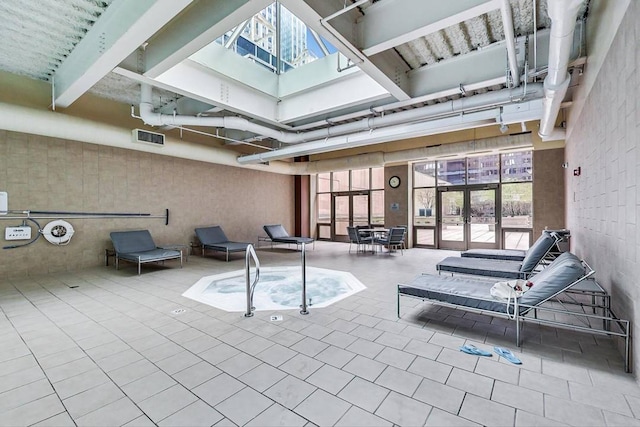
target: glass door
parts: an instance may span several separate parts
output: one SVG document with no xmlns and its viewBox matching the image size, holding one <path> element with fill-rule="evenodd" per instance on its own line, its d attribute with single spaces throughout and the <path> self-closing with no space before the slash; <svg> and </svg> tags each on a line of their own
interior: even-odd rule
<svg viewBox="0 0 640 427">
<path fill-rule="evenodd" d="M 351 226 L 366 225 L 370 224 L 370 209 L 369 196 L 368 192 L 356 192 L 352 193 L 348 193 L 334 194 L 333 199 L 333 209 L 332 222 L 333 226 L 332 235 L 332 240 L 337 241 L 349 241 L 347 227 Z"/>
<path fill-rule="evenodd" d="M 489 248 L 493 249 L 498 247 L 498 232 L 499 226 L 496 213 L 496 196 L 497 190 L 493 188 L 491 189 L 468 189 L 469 213 L 467 220 L 469 231 L 468 235 L 469 239 L 467 248 Z"/>
<path fill-rule="evenodd" d="M 438 191 L 439 198 L 440 216 L 438 220 L 439 226 L 439 248 L 455 250 L 466 250 L 466 238 L 465 215 L 466 208 L 465 203 L 465 190 L 454 190 L 450 191 Z"/>
<path fill-rule="evenodd" d="M 438 192 L 438 198 L 440 218 L 438 219 L 439 229 L 438 248 L 454 250 L 464 250 L 472 248 L 497 248 L 500 225 L 497 213 L 497 188 L 467 187 Z"/>
</svg>

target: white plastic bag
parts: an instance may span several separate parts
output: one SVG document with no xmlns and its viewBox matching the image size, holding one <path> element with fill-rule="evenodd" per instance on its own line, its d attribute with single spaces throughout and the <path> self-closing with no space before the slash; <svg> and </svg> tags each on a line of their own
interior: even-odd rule
<svg viewBox="0 0 640 427">
<path fill-rule="evenodd" d="M 528 290 L 533 286 L 533 283 L 527 280 L 517 279 L 518 280 L 513 280 L 495 283 L 490 290 L 490 293 L 492 297 L 499 300 L 506 301 L 506 311 L 509 318 L 514 319 L 518 311 L 518 299 Z M 514 304 L 513 315 L 509 309 L 510 304 Z"/>
<path fill-rule="evenodd" d="M 491 296 L 497 299 L 503 300 L 507 300 L 511 298 L 519 298 L 528 290 L 533 286 L 533 283 L 526 280 L 518 279 L 514 280 L 499 282 L 495 283 L 490 290 Z"/>
</svg>

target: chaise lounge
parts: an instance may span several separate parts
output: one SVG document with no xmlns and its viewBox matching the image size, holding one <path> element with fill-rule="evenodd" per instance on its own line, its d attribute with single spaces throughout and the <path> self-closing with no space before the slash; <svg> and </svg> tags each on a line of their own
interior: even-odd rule
<svg viewBox="0 0 640 427">
<path fill-rule="evenodd" d="M 276 224 L 272 225 L 264 225 L 263 228 L 272 243 L 283 243 L 300 245 L 305 244 L 314 243 L 314 239 L 307 237 L 302 237 L 290 236 L 284 227 L 280 224 Z"/>
<path fill-rule="evenodd" d="M 435 268 L 440 272 L 444 271 L 454 273 L 515 279 L 525 279 L 530 276 L 560 239 L 557 233 L 551 233 L 543 233 L 541 237 L 527 252 L 525 258 L 521 261 L 507 261 L 503 260 L 461 257 L 448 257 L 439 262 Z"/>
<path fill-rule="evenodd" d="M 505 249 L 471 249 L 462 252 L 460 257 L 491 259 L 511 261 L 523 261 L 529 250 Z M 561 240 L 566 240 L 568 235 L 568 230 L 544 230 L 539 238 L 532 246 L 532 247 L 536 245 L 538 241 L 545 238 L 545 234 L 549 234 L 552 232 L 556 232 Z M 559 242 L 547 253 L 547 258 L 554 259 L 558 255 L 563 252 L 558 246 Z"/>
<path fill-rule="evenodd" d="M 226 261 L 229 262 L 229 254 L 235 252 L 245 252 L 250 243 L 229 241 L 229 240 L 220 226 L 211 226 L 209 227 L 196 228 L 195 233 L 201 245 L 201 253 L 204 258 L 206 249 L 214 251 L 224 252 L 226 255 Z"/>
<path fill-rule="evenodd" d="M 180 263 L 181 269 L 183 264 L 182 256 L 182 252 L 178 250 L 174 250 L 164 249 L 156 246 L 148 230 L 137 230 L 133 231 L 110 232 L 110 236 L 115 250 L 115 259 L 116 269 L 119 269 L 119 260 L 123 260 L 136 263 L 138 268 L 138 275 L 141 275 L 141 265 L 145 263 L 162 261 L 174 259 L 180 259 Z"/>
<path fill-rule="evenodd" d="M 478 278 L 468 278 L 423 274 L 418 276 L 408 283 L 397 285 L 397 314 L 400 318 L 400 296 L 415 298 L 432 303 L 485 314 L 508 318 L 516 322 L 516 345 L 521 346 L 521 329 L 524 321 L 597 334 L 622 337 L 625 341 L 625 370 L 629 370 L 629 321 L 616 318 L 609 306 L 597 306 L 603 311 L 602 315 L 598 315 L 566 308 L 564 304 L 550 304 L 561 294 L 576 290 L 595 273 L 588 265 L 569 252 L 564 252 L 546 268 L 528 279 L 534 285 L 520 297 L 503 300 L 493 298 L 490 291 L 495 281 Z"/>
</svg>

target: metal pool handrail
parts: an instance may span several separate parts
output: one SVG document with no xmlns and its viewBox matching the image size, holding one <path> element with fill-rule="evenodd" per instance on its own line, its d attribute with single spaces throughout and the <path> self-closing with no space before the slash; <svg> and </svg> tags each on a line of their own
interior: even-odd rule
<svg viewBox="0 0 640 427">
<path fill-rule="evenodd" d="M 306 247 L 304 242 L 302 242 L 301 247 L 301 255 L 302 277 L 302 303 L 300 306 L 301 309 L 300 313 L 304 315 L 308 314 L 306 296 Z"/>
<path fill-rule="evenodd" d="M 245 257 L 245 273 L 246 283 L 247 305 L 247 310 L 244 316 L 247 317 L 252 317 L 254 313 L 255 308 L 253 305 L 253 299 L 255 287 L 259 281 L 260 273 L 260 263 L 256 253 L 253 245 L 249 244 L 247 247 Z M 255 266 L 256 272 L 254 281 L 251 284 L 251 275 L 250 273 L 251 259 L 253 259 Z"/>
</svg>

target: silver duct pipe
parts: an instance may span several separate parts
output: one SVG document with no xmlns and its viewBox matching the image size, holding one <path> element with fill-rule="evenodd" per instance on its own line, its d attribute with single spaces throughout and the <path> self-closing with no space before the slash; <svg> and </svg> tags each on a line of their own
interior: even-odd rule
<svg viewBox="0 0 640 427">
<path fill-rule="evenodd" d="M 540 123 L 539 136 L 544 140 L 551 140 L 554 135 L 554 128 L 556 119 L 560 110 L 560 106 L 566 94 L 570 81 L 570 76 L 567 71 L 573 38 L 578 12 L 583 4 L 583 0 L 547 0 L 548 14 L 551 20 L 548 74 L 544 81 L 543 113 Z"/>
<path fill-rule="evenodd" d="M 504 30 L 507 49 L 508 62 L 512 78 L 513 87 L 516 87 L 520 85 L 520 78 L 521 78 L 517 62 L 513 20 L 511 6 L 508 0 L 501 0 L 500 7 Z"/>
<path fill-rule="evenodd" d="M 154 113 L 151 98 L 151 86 L 147 84 L 141 84 L 141 93 L 140 116 L 145 123 L 152 126 L 202 126 L 232 129 L 251 132 L 266 137 L 275 139 L 284 143 L 291 144 L 320 140 L 337 136 L 372 130 L 377 128 L 427 120 L 439 116 L 452 115 L 471 110 L 520 101 L 525 96 L 534 98 L 542 96 L 542 87 L 534 84 L 528 86 L 526 94 L 509 91 L 496 91 L 428 106 L 392 113 L 379 117 L 366 118 L 359 121 L 306 132 L 291 132 L 276 130 L 272 128 L 251 122 L 246 119 L 234 116 L 216 117 L 202 117 Z"/>
<path fill-rule="evenodd" d="M 451 101 L 421 108 L 421 120 L 407 123 L 317 140 L 264 153 L 238 157 L 238 163 L 243 164 L 265 162 L 303 155 L 315 154 L 332 150 L 357 147 L 395 140 L 428 135 L 451 131 L 491 125 L 502 119 L 506 123 L 510 122 L 506 114 L 501 111 L 500 106 L 507 105 L 518 101 L 540 99 L 543 94 L 542 85 L 538 83 L 525 86 L 521 89 L 506 89 Z M 540 110 L 536 110 L 529 105 L 522 108 L 527 117 L 519 116 L 513 122 L 517 122 L 540 119 Z M 444 115 L 443 110 L 449 114 Z"/>
<path fill-rule="evenodd" d="M 470 141 L 466 141 L 390 152 L 376 152 L 332 159 L 295 163 L 298 168 L 297 173 L 302 175 L 323 173 L 327 172 L 368 168 L 373 167 L 380 167 L 390 163 L 400 163 L 431 160 L 446 156 L 466 154 L 467 155 L 486 153 L 495 153 L 500 151 L 532 148 L 533 143 L 531 133 L 512 136 L 502 136 Z"/>
</svg>

